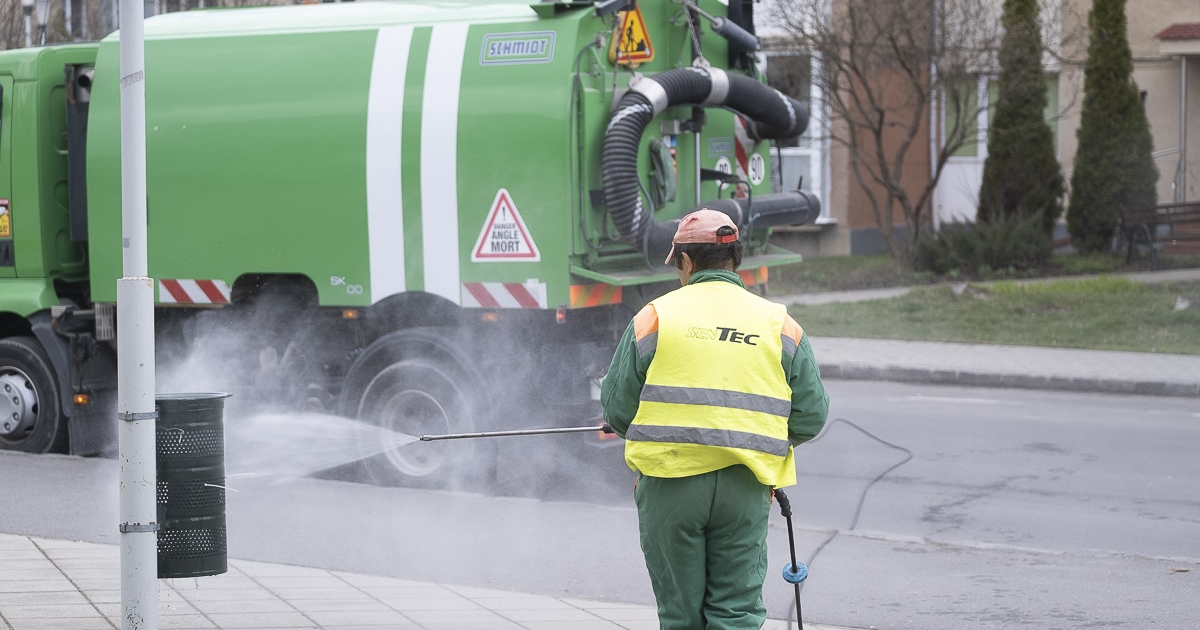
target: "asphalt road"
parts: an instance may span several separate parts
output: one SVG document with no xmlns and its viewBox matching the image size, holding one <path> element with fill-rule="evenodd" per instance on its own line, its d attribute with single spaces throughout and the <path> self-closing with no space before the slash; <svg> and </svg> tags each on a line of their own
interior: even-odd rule
<svg viewBox="0 0 1200 630">
<path fill-rule="evenodd" d="M 830 381 L 831 422 L 825 433 L 797 453 L 801 485 L 788 492 L 796 509 L 797 551 L 812 570 L 802 592 L 806 621 L 883 629 L 1039 628 L 1200 628 L 1200 535 L 1196 534 L 1200 516 L 1200 410 L 1193 400 Z M 637 542 L 636 513 L 604 461 L 580 464 L 582 478 L 561 470 L 538 473 L 568 491 L 551 500 L 376 487 L 334 480 L 248 476 L 229 479 L 230 556 L 451 583 L 647 604 L 652 601 Z M 0 453 L 0 532 L 116 543 L 116 461 Z M 785 522 L 775 515 L 770 536 L 771 565 L 764 594 L 772 617 L 786 618 L 794 608 L 791 588 L 778 574 L 789 557 Z"/>
</svg>

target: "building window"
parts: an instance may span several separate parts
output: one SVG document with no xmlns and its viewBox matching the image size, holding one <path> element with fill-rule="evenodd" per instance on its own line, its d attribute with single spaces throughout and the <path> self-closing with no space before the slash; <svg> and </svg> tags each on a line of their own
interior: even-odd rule
<svg viewBox="0 0 1200 630">
<path fill-rule="evenodd" d="M 812 86 L 812 57 L 804 52 L 786 51 L 788 52 L 767 52 L 766 72 L 768 85 L 801 102 L 809 103 Z M 778 146 L 811 146 L 814 125 L 810 124 L 804 135 Z"/>
<path fill-rule="evenodd" d="M 812 191 L 822 202 L 820 222 L 830 219 L 830 210 L 824 190 L 827 184 L 825 178 L 828 143 L 822 137 L 822 131 L 826 126 L 823 112 L 820 108 L 819 94 L 815 94 L 812 80 L 814 69 L 814 57 L 805 51 L 767 51 L 766 56 L 766 73 L 768 84 L 788 96 L 810 106 L 809 122 L 804 135 L 774 144 L 772 166 L 772 183 L 775 192 L 801 189 Z"/>
<path fill-rule="evenodd" d="M 943 138 L 948 137 L 950 130 L 954 129 L 960 116 L 967 117 L 964 143 L 951 154 L 955 157 L 979 157 L 986 154 L 980 143 L 985 141 L 979 138 L 980 119 L 978 113 L 986 108 L 986 124 L 989 128 L 994 120 L 995 110 L 994 105 L 999 96 L 999 84 L 995 78 L 987 78 L 987 95 L 980 95 L 977 80 L 966 81 L 945 96 L 943 101 L 944 115 Z M 1055 74 L 1045 76 L 1047 102 L 1044 112 L 1044 118 L 1051 128 L 1054 138 L 1056 155 L 1059 150 L 1059 77 Z"/>
<path fill-rule="evenodd" d="M 944 119 L 943 138 L 948 138 L 952 130 L 957 128 L 960 118 L 964 120 L 962 124 L 966 127 L 963 131 L 964 140 L 960 146 L 951 153 L 953 157 L 977 157 L 979 153 L 979 145 L 978 141 L 979 129 L 977 113 L 979 109 L 978 95 L 979 91 L 977 79 L 963 82 L 950 88 L 944 100 Z"/>
</svg>

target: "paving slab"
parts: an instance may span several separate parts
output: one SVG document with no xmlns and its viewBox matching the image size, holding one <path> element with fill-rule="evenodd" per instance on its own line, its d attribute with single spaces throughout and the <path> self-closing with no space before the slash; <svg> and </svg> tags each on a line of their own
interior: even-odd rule
<svg viewBox="0 0 1200 630">
<path fill-rule="evenodd" d="M 561 630 L 657 630 L 658 624 L 654 607 L 623 603 L 530 594 L 501 590 L 433 583 L 296 566 L 230 559 L 228 573 L 209 577 L 159 580 L 158 628 L 185 630 L 300 630 Z M 38 538 L 14 534 L 0 534 L 0 630 L 114 630 L 121 627 L 119 581 L 119 554 L 117 546 Z M 785 630 L 794 626 L 784 620 L 768 620 L 764 630 Z M 807 624 L 807 630 L 854 630 Z M 80 565 L 67 561 L 72 558 L 88 560 Z"/>
</svg>

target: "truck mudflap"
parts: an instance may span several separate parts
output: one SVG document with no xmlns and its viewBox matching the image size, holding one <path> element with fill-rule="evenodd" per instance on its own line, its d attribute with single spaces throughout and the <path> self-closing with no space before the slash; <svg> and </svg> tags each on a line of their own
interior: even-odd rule
<svg viewBox="0 0 1200 630">
<path fill-rule="evenodd" d="M 808 110 L 803 104 L 752 78 L 718 69 L 692 66 L 670 70 L 636 81 L 618 103 L 605 134 L 601 165 L 606 203 L 611 217 L 621 237 L 652 260 L 661 260 L 669 250 L 678 220 L 659 223 L 644 209 L 639 190 L 637 159 L 641 138 L 648 124 L 659 114 L 671 107 L 682 106 L 725 107 L 732 109 L 747 119 L 747 132 L 754 141 L 797 137 L 807 128 Z M 812 222 L 820 213 L 820 202 L 808 191 L 791 191 L 741 200 L 723 199 L 706 202 L 703 206 L 725 213 L 743 230 L 778 225 L 795 225 Z"/>
</svg>

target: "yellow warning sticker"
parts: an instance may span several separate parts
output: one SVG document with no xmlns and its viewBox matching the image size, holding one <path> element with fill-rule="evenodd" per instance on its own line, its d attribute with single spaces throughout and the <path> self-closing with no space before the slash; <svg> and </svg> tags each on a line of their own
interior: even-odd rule
<svg viewBox="0 0 1200 630">
<path fill-rule="evenodd" d="M 618 13 L 618 26 L 614 32 L 609 51 L 610 62 L 617 64 L 623 64 L 633 66 L 654 60 L 654 51 L 640 7 L 632 11 L 625 11 Z"/>
<path fill-rule="evenodd" d="M 0 199 L 0 238 L 11 237 L 11 219 L 9 209 L 9 199 Z"/>
</svg>

